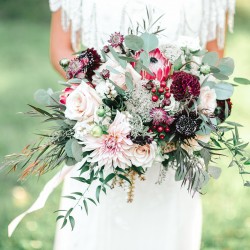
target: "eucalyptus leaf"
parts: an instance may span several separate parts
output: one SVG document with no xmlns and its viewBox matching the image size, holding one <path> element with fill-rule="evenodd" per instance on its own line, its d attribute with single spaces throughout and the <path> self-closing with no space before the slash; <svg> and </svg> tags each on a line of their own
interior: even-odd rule
<svg viewBox="0 0 250 250">
<path fill-rule="evenodd" d="M 74 158 L 77 162 L 79 162 L 83 159 L 82 152 L 82 146 L 76 141 L 78 140 L 72 139 L 73 140 L 71 146 L 72 154 Z"/>
<path fill-rule="evenodd" d="M 144 43 L 143 45 L 143 49 L 147 52 L 149 52 L 157 48 L 159 43 L 157 36 L 153 34 L 150 34 L 146 32 L 141 35 L 141 37 Z"/>
<path fill-rule="evenodd" d="M 136 51 L 141 50 L 143 48 L 144 42 L 142 38 L 135 35 L 129 35 L 125 36 L 125 45 L 130 49 Z"/>
<path fill-rule="evenodd" d="M 127 86 L 129 90 L 133 90 L 134 87 L 132 75 L 128 72 L 125 73 L 126 82 L 126 86 Z"/>
<path fill-rule="evenodd" d="M 234 80 L 235 82 L 243 85 L 250 85 L 250 80 L 245 78 L 235 77 Z"/>
<path fill-rule="evenodd" d="M 143 51 L 140 55 L 140 58 L 142 62 L 145 67 L 149 67 L 150 61 L 150 60 L 149 56 L 147 52 Z"/>
<path fill-rule="evenodd" d="M 216 66 L 219 60 L 219 58 L 218 53 L 214 52 L 209 52 L 207 53 L 206 53 L 202 59 L 202 63 L 205 64 L 212 66 Z"/>
<path fill-rule="evenodd" d="M 208 173 L 215 179 L 218 179 L 220 177 L 221 173 L 221 168 L 212 166 L 211 165 L 208 169 Z"/>
<path fill-rule="evenodd" d="M 213 75 L 216 79 L 221 80 L 228 80 L 229 78 L 229 77 L 221 73 L 214 73 Z"/>
<path fill-rule="evenodd" d="M 234 89 L 234 88 L 231 84 L 224 82 L 220 82 L 216 84 L 215 84 L 213 88 L 215 89 L 216 94 L 216 98 L 219 100 L 225 100 L 229 98 L 233 95 Z"/>
<path fill-rule="evenodd" d="M 218 66 L 219 70 L 220 68 L 220 73 L 224 75 L 229 76 L 233 74 L 235 66 L 234 64 L 234 60 L 232 58 L 228 57 L 220 59 Z"/>
</svg>

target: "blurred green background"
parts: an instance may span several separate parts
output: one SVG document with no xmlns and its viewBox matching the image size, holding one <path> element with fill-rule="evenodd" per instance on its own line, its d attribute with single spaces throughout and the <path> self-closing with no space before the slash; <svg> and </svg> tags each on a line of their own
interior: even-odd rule
<svg viewBox="0 0 250 250">
<path fill-rule="evenodd" d="M 33 93 L 39 88 L 57 88 L 59 76 L 53 71 L 49 61 L 49 30 L 50 14 L 47 0 L 34 0 L 16 1 L 0 0 L 0 141 L 0 161 L 4 155 L 13 152 L 17 152 L 36 137 L 32 133 L 38 132 L 41 127 L 33 120 L 16 113 L 27 110 L 26 103 L 33 103 Z M 226 169 L 226 159 L 219 163 L 223 168 L 222 176 L 219 181 L 210 182 L 207 194 L 203 196 L 203 214 L 204 222 L 203 229 L 202 250 L 246 250 L 250 249 L 250 196 L 250 189 L 244 188 L 240 177 L 237 173 L 237 169 Z M 23 183 L 17 182 L 18 173 L 7 175 L 5 171 L 0 173 L 0 250 L 24 250 L 39 249 L 48 250 L 52 249 L 55 228 L 55 216 L 54 212 L 58 207 L 60 195 L 60 188 L 51 196 L 44 209 L 26 217 L 17 229 L 12 238 L 8 240 L 7 233 L 7 225 L 14 217 L 29 207 L 38 195 L 45 182 L 55 173 L 38 178 L 30 178 Z M 226 55 L 234 58 L 236 62 L 236 69 L 235 76 L 242 76 L 250 78 L 250 9 L 249 0 L 239 0 L 237 6 L 237 13 L 235 23 L 235 32 L 227 37 Z M 234 103 L 233 112 L 231 119 L 246 125 L 241 131 L 241 136 L 246 140 L 250 141 L 250 121 L 249 117 L 250 97 L 250 87 L 244 86 L 236 89 L 233 99 Z"/>
</svg>

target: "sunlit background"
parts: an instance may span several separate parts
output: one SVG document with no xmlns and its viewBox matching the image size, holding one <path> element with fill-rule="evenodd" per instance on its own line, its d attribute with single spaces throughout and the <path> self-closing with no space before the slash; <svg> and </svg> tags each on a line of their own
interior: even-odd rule
<svg viewBox="0 0 250 250">
<path fill-rule="evenodd" d="M 16 1 L 0 0 L 0 162 L 5 154 L 18 151 L 35 138 L 34 134 L 42 127 L 33 120 L 17 113 L 21 111 L 27 111 L 27 103 L 34 104 L 33 94 L 37 89 L 50 87 L 57 89 L 59 77 L 53 70 L 49 61 L 49 30 L 50 16 L 48 1 L 34 0 Z M 202 246 L 202 250 L 250 250 L 250 189 L 243 187 L 241 178 L 238 174 L 238 170 L 233 168 L 227 169 L 226 164 L 226 159 L 219 163 L 223 170 L 221 180 L 210 183 L 207 194 L 203 196 L 203 215 L 204 220 Z M 8 240 L 7 233 L 7 225 L 14 217 L 29 207 L 35 199 L 48 179 L 52 177 L 54 173 L 38 178 L 30 178 L 23 183 L 17 181 L 19 173 L 6 175 L 6 171 L 0 173 L 0 250 L 30 250 L 34 249 L 51 250 L 54 236 L 56 215 L 52 213 L 58 208 L 60 193 L 60 187 L 51 196 L 44 209 L 26 217 L 17 229 L 12 238 Z M 238 0 L 234 34 L 227 35 L 226 55 L 235 58 L 236 68 L 235 76 L 242 76 L 250 78 L 250 7 L 249 0 Z M 244 86 L 236 89 L 233 99 L 234 105 L 231 119 L 245 125 L 241 132 L 241 137 L 250 142 L 250 86 Z"/>
</svg>

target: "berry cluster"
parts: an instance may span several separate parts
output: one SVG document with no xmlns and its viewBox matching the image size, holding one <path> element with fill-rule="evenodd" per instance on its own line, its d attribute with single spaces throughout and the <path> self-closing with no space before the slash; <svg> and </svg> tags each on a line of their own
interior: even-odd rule
<svg viewBox="0 0 250 250">
<path fill-rule="evenodd" d="M 159 98 L 163 96 L 164 98 L 162 99 L 169 99 L 171 96 L 169 87 L 167 87 L 167 85 L 165 81 L 164 81 L 160 83 L 160 87 L 156 87 L 155 84 L 151 83 L 152 89 L 151 87 L 152 96 L 152 100 L 153 102 L 157 102 L 159 99 Z"/>
</svg>

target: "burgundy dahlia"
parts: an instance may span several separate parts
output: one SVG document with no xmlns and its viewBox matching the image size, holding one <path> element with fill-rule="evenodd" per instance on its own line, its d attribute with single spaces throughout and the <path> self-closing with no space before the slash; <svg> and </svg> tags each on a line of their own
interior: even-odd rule
<svg viewBox="0 0 250 250">
<path fill-rule="evenodd" d="M 226 110 L 228 106 L 228 113 L 227 115 L 229 116 L 231 114 L 232 106 L 233 105 L 230 98 L 226 100 L 217 100 L 217 106 L 214 112 L 215 116 L 219 118 L 221 123 L 225 121 L 227 117 L 226 116 Z M 227 102 L 227 106 L 226 108 L 226 104 Z"/>
<path fill-rule="evenodd" d="M 124 36 L 119 33 L 121 32 L 115 32 L 115 33 L 110 35 L 110 39 L 108 41 L 111 45 L 111 46 L 115 48 L 121 45 L 122 45 L 122 44 L 124 41 Z"/>
<path fill-rule="evenodd" d="M 170 87 L 170 91 L 173 95 L 176 101 L 183 101 L 192 97 L 198 97 L 200 94 L 200 85 L 199 81 L 197 77 L 191 74 L 181 71 L 179 72 L 175 72 L 172 77 L 173 82 L 172 83 Z"/>
</svg>

